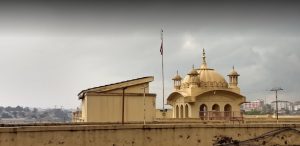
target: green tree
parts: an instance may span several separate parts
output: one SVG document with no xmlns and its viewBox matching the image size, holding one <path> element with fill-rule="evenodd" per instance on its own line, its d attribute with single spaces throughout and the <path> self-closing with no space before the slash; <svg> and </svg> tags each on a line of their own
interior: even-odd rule
<svg viewBox="0 0 300 146">
<path fill-rule="evenodd" d="M 273 110 L 270 104 L 265 104 L 262 109 L 262 114 L 272 114 L 273 112 Z"/>
<path fill-rule="evenodd" d="M 15 107 L 16 111 L 20 111 L 18 112 L 23 111 L 23 107 L 19 106 L 17 106 L 16 109 Z"/>
<path fill-rule="evenodd" d="M 245 115 L 261 115 L 262 114 L 261 111 L 259 111 L 255 109 L 250 111 L 245 112 Z"/>
<path fill-rule="evenodd" d="M 1 117 L 4 118 L 13 118 L 10 114 L 6 113 L 2 113 Z"/>
<path fill-rule="evenodd" d="M 14 111 L 13 110 L 12 115 L 15 117 L 13 118 L 17 118 L 17 116 L 18 112 Z"/>
</svg>

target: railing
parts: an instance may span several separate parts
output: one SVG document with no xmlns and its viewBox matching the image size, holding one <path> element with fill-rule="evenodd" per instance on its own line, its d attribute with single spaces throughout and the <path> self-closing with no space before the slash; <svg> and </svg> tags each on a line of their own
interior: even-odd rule
<svg viewBox="0 0 300 146">
<path fill-rule="evenodd" d="M 243 119 L 243 114 L 242 112 L 230 111 L 220 112 L 222 111 L 200 111 L 199 114 L 200 119 L 203 120 L 225 120 L 238 121 L 242 121 Z"/>
<path fill-rule="evenodd" d="M 72 122 L 83 122 L 82 117 L 82 111 L 76 111 L 72 113 Z"/>
</svg>

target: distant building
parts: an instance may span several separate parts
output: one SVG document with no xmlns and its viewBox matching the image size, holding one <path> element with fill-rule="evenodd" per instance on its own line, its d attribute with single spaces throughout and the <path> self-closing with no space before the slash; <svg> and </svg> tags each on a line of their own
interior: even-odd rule
<svg viewBox="0 0 300 146">
<path fill-rule="evenodd" d="M 293 111 L 293 103 L 288 101 L 286 101 L 278 100 L 277 103 L 278 101 L 277 105 L 278 103 L 278 112 L 281 113 L 285 113 L 285 111 Z M 271 104 L 272 109 L 275 111 L 276 109 L 276 101 L 272 101 Z"/>
<path fill-rule="evenodd" d="M 296 111 L 300 111 L 300 101 L 297 101 L 293 103 L 293 110 Z"/>
<path fill-rule="evenodd" d="M 212 120 L 229 119 L 234 116 L 241 116 L 240 109 L 240 105 L 245 102 L 245 96 L 240 94 L 240 89 L 238 86 L 238 78 L 239 74 L 233 68 L 229 75 L 229 84 L 225 79 L 225 78 L 216 71 L 212 69 L 207 66 L 205 52 L 203 48 L 203 57 L 202 65 L 197 70 L 193 67 L 191 71 L 182 79 L 180 75 L 178 74 L 173 78 L 174 82 L 174 91 L 169 95 L 167 99 L 167 103 L 173 107 L 173 118 L 199 118 L 205 120 Z"/>
<path fill-rule="evenodd" d="M 242 109 L 245 111 L 249 111 L 256 110 L 261 111 L 264 105 L 264 101 L 259 99 L 257 100 L 256 100 L 244 103 L 242 106 Z"/>
<path fill-rule="evenodd" d="M 153 121 L 155 118 L 156 111 L 155 108 L 155 104 L 156 94 L 149 93 L 149 83 L 155 79 L 152 76 L 148 77 L 144 77 L 112 84 L 91 88 L 81 91 L 78 95 L 79 99 L 82 101 L 81 105 L 81 109 L 73 113 L 73 122 L 115 122 L 119 123 L 123 122 L 132 122 L 145 121 Z"/>
</svg>

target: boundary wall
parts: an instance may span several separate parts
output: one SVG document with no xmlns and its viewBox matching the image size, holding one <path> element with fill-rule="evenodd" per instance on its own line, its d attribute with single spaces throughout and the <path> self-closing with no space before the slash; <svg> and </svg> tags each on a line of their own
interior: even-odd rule
<svg viewBox="0 0 300 146">
<path fill-rule="evenodd" d="M 86 123 L 60 124 L 51 123 L 47 124 L 28 124 L 0 125 L 0 146 L 211 146 L 218 136 L 226 136 L 236 140 L 245 140 L 250 139 L 279 128 L 290 127 L 294 129 L 300 130 L 300 124 L 235 124 L 217 123 L 213 124 L 195 123 L 155 123 L 143 125 L 144 124 L 120 124 Z"/>
</svg>

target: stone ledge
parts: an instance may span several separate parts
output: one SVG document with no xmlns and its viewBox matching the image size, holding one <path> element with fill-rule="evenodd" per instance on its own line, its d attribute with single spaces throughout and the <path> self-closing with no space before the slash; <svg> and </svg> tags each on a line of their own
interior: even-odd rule
<svg viewBox="0 0 300 146">
<path fill-rule="evenodd" d="M 175 124 L 173 123 L 169 123 L 145 124 L 147 125 L 139 124 L 114 124 L 92 123 L 87 123 L 81 124 L 83 123 L 77 124 L 78 123 L 67 124 L 47 123 L 49 124 L 40 125 L 36 124 L 36 125 L 31 124 L 25 125 L 27 124 L 19 125 L 10 125 L 6 127 L 0 127 L 0 133 L 6 133 L 29 132 L 36 132 L 59 131 L 76 131 L 99 130 L 117 130 L 140 129 L 148 130 L 155 129 L 171 129 L 192 128 L 280 128 L 285 127 L 300 128 L 300 124 L 219 124 L 185 123 L 179 123 Z"/>
</svg>

